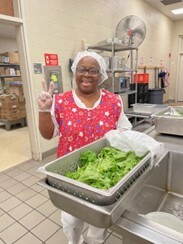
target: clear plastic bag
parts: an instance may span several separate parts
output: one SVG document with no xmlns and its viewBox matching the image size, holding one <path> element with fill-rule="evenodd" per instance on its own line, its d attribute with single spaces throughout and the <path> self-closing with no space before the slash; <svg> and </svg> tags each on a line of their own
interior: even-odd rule
<svg viewBox="0 0 183 244">
<path fill-rule="evenodd" d="M 120 132 L 117 130 L 111 130 L 105 134 L 106 139 L 109 141 L 110 145 L 121 150 L 126 152 L 130 151 L 134 151 L 135 152 L 137 156 L 143 156 L 149 152 L 151 153 L 151 162 L 153 165 L 154 161 L 154 158 L 157 157 L 162 154 L 164 148 L 164 144 L 158 142 L 154 139 L 146 134 L 140 132 L 128 130 L 126 131 Z"/>
</svg>

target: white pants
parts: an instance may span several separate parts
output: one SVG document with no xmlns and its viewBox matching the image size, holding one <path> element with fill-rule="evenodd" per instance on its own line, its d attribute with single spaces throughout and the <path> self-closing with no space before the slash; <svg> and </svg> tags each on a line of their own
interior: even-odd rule
<svg viewBox="0 0 183 244">
<path fill-rule="evenodd" d="M 84 221 L 69 214 L 65 212 L 62 212 L 61 217 L 61 221 L 63 226 L 63 230 L 66 236 L 69 241 L 69 244 L 82 244 L 84 240 L 82 234 L 83 227 L 84 225 Z M 90 225 L 89 226 L 89 227 L 87 235 L 87 243 L 90 244 L 102 244 L 105 240 L 107 232 L 107 229 L 100 228 Z"/>
</svg>

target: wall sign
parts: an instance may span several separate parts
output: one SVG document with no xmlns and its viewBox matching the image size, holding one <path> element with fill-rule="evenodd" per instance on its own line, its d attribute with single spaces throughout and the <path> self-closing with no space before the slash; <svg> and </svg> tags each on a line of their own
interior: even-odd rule
<svg viewBox="0 0 183 244">
<path fill-rule="evenodd" d="M 58 55 L 56 54 L 50 54 L 46 53 L 44 54 L 45 60 L 45 65 L 48 66 L 58 66 Z"/>
<path fill-rule="evenodd" d="M 59 92 L 62 93 L 63 91 L 62 77 L 61 66 L 44 66 L 44 69 L 45 79 L 47 83 L 47 87 L 49 87 L 50 82 L 53 82 L 54 86 L 54 94 L 59 93 Z"/>
<path fill-rule="evenodd" d="M 34 73 L 35 74 L 42 74 L 42 64 L 40 63 L 33 63 Z"/>
</svg>

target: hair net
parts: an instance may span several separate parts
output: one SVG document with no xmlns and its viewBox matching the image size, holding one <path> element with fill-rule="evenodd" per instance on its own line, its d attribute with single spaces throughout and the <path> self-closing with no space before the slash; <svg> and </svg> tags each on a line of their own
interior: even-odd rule
<svg viewBox="0 0 183 244">
<path fill-rule="evenodd" d="M 74 75 L 75 75 L 76 71 L 76 68 L 80 60 L 85 57 L 89 56 L 95 59 L 98 63 L 100 67 L 101 80 L 100 84 L 105 81 L 108 77 L 107 73 L 106 72 L 106 64 L 104 58 L 96 53 L 97 52 L 88 51 L 84 50 L 86 51 L 82 51 L 77 54 L 75 58 L 71 68 Z"/>
</svg>

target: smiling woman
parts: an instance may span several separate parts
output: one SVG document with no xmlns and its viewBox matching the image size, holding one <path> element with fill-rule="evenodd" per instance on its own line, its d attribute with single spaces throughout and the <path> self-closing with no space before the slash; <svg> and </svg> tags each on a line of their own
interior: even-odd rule
<svg viewBox="0 0 183 244">
<path fill-rule="evenodd" d="M 117 95 L 103 89 L 99 89 L 99 85 L 108 78 L 106 71 L 106 64 L 103 58 L 95 52 L 84 51 L 78 53 L 71 68 L 72 69 L 77 87 L 75 90 L 68 91 L 61 94 L 57 94 L 53 95 L 53 84 L 51 83 L 48 92 L 47 90 L 45 81 L 43 81 L 43 90 L 38 99 L 39 113 L 39 127 L 41 135 L 46 139 L 50 139 L 57 135 L 59 136 L 59 140 L 57 152 L 57 157 L 61 157 L 73 151 L 82 147 L 103 137 L 108 131 L 117 129 L 120 134 L 123 130 L 127 130 L 132 128 L 131 124 L 128 120 L 123 111 L 123 104 L 121 98 Z M 82 230 L 84 223 L 83 221 L 64 212 L 62 212 L 62 218 L 63 230 L 67 237 L 70 244 L 79 243 L 83 243 Z M 90 225 L 88 235 L 88 243 L 103 243 L 106 236 L 106 229 L 100 229 Z"/>
</svg>

